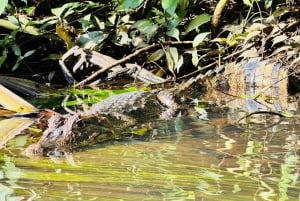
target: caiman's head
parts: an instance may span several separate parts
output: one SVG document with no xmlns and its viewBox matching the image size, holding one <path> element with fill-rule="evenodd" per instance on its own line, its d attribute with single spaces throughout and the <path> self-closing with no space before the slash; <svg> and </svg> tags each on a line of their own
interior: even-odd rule
<svg viewBox="0 0 300 201">
<path fill-rule="evenodd" d="M 90 144 L 90 143 L 107 141 L 115 138 L 115 134 L 124 127 L 127 126 L 128 122 L 124 122 L 116 117 L 112 117 L 108 116 L 95 114 L 87 116 L 83 113 L 62 115 L 58 113 L 53 112 L 49 113 L 41 117 L 45 129 L 40 139 L 37 143 L 32 144 L 25 150 L 24 154 L 28 156 L 40 156 L 44 154 L 53 155 L 57 156 L 57 153 L 67 153 L 72 151 L 72 149 L 78 147 Z M 120 128 L 120 130 L 113 128 L 116 127 L 112 122 L 118 121 Z M 123 123 L 121 126 L 121 121 Z"/>
<path fill-rule="evenodd" d="M 52 112 L 47 118 L 47 123 L 48 125 L 46 130 L 44 131 L 42 136 L 38 142 L 29 146 L 25 151 L 25 155 L 31 156 L 38 155 L 43 155 L 43 152 L 45 148 L 49 148 L 64 147 L 62 146 L 67 145 L 73 140 L 71 139 L 75 138 L 72 127 L 80 120 L 80 115 L 78 114 L 74 114 L 62 115 L 58 113 Z M 45 119 L 44 115 L 41 119 Z"/>
</svg>

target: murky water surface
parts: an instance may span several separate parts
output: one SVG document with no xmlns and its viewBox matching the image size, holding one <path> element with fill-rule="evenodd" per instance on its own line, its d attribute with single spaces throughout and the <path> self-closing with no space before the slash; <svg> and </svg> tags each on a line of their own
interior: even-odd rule
<svg viewBox="0 0 300 201">
<path fill-rule="evenodd" d="M 70 155 L 58 158 L 49 157 L 31 158 L 25 157 L 22 153 L 28 140 L 27 135 L 21 135 L 9 142 L 0 154 L 0 200 L 158 200 L 203 200 L 207 201 L 228 200 L 300 200 L 299 165 L 300 125 L 297 119 L 287 119 L 280 124 L 268 127 L 264 126 L 244 126 L 240 127 L 229 124 L 227 115 L 223 113 L 209 114 L 209 120 L 203 120 L 192 117 L 173 120 L 174 127 L 171 137 L 161 139 L 154 136 L 148 140 L 136 140 L 130 139 L 117 141 L 85 147 Z"/>
</svg>

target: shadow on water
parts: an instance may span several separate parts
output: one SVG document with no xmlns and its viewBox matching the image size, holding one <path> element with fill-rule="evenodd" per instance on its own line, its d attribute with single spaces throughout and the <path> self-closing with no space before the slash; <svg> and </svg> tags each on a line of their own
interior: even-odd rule
<svg viewBox="0 0 300 201">
<path fill-rule="evenodd" d="M 191 116 L 181 119 L 176 119 L 176 128 L 172 131 L 174 137 L 161 139 L 153 137 L 147 140 L 139 140 L 129 139 L 111 142 L 104 144 L 85 147 L 69 156 L 62 158 L 41 157 L 37 158 L 27 158 L 21 154 L 25 147 L 28 140 L 26 135 L 21 135 L 10 141 L 6 148 L 1 150 L 0 161 L 1 165 L 0 174 L 0 200 L 206 200 L 210 201 L 223 200 L 300 200 L 299 167 L 300 126 L 296 119 L 287 119 L 282 123 L 268 128 L 264 126 L 257 126 L 250 128 L 240 128 L 230 125 L 225 113 L 216 113 L 207 120 L 200 120 Z"/>
</svg>

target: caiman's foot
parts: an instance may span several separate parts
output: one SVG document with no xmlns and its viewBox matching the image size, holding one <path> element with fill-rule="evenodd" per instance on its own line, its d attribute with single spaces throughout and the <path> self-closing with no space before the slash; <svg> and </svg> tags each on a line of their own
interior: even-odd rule
<svg viewBox="0 0 300 201">
<path fill-rule="evenodd" d="M 32 157 L 43 156 L 43 149 L 41 145 L 39 144 L 41 143 L 34 143 L 27 147 L 23 153 L 25 155 L 28 157 Z"/>
</svg>

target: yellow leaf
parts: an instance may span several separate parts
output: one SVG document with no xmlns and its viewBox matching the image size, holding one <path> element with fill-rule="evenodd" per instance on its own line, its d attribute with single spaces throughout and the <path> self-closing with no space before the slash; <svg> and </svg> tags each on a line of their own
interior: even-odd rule
<svg viewBox="0 0 300 201">
<path fill-rule="evenodd" d="M 1 121 L 0 122 L 0 148 L 2 148 L 9 140 L 13 138 L 17 135 L 20 134 L 21 131 L 28 128 L 34 121 L 34 119 L 19 117 L 14 117 L 16 118 L 5 119 Z"/>
<path fill-rule="evenodd" d="M 6 109 L 17 112 L 33 112 L 39 110 L 36 108 L 25 100 L 12 92 L 0 84 L 0 104 Z"/>
<path fill-rule="evenodd" d="M 148 130 L 148 128 L 138 128 L 140 129 L 136 129 L 132 131 L 135 135 L 141 136 L 145 135 Z"/>
<path fill-rule="evenodd" d="M 67 48 L 70 49 L 73 45 L 73 40 L 68 30 L 64 28 L 66 27 L 62 26 L 64 25 L 62 24 L 57 23 L 56 26 L 56 32 L 59 37 L 63 40 L 64 40 L 67 45 Z"/>
</svg>

